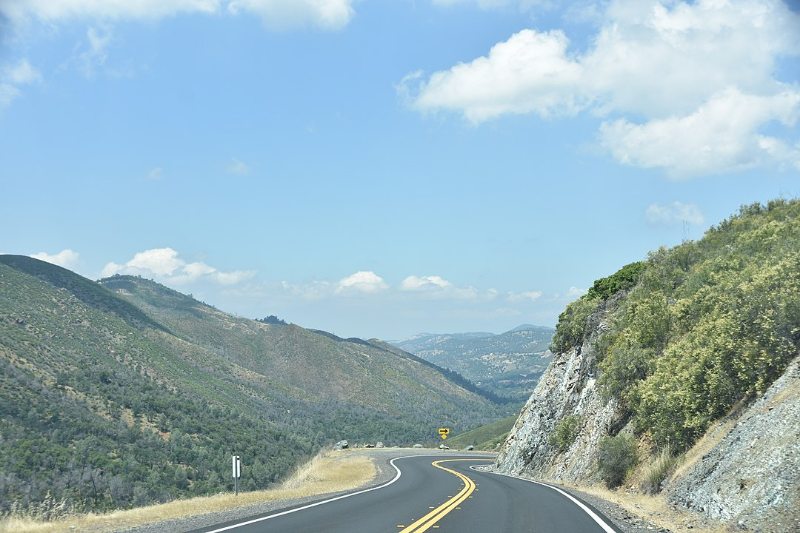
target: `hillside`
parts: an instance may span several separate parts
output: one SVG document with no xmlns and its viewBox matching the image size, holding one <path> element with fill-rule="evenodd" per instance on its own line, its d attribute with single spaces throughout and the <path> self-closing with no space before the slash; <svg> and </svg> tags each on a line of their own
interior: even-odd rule
<svg viewBox="0 0 800 533">
<path fill-rule="evenodd" d="M 516 422 L 517 416 L 511 416 L 452 436 L 447 439 L 445 443 L 455 449 L 462 449 L 468 446 L 474 446 L 476 450 L 484 450 L 491 451 L 495 450 L 504 442 L 515 422 Z"/>
<path fill-rule="evenodd" d="M 800 201 L 774 201 L 765 206 L 752 204 L 708 231 L 702 239 L 652 253 L 647 260 L 622 267 L 615 275 L 598 280 L 585 296 L 568 306 L 560 317 L 552 348 L 556 355 L 524 409 L 502 449 L 497 463 L 500 470 L 579 483 L 602 482 L 612 487 L 624 484 L 651 493 L 666 489 L 672 501 L 724 521 L 737 521 L 755 530 L 780 531 L 799 518 L 795 500 L 800 490 L 800 474 L 795 459 L 800 456 L 800 441 L 795 437 L 800 410 L 796 372 L 779 380 L 800 350 Z"/>
<path fill-rule="evenodd" d="M 479 386 L 500 396 L 524 401 L 536 385 L 541 374 L 545 370 L 551 359 L 548 348 L 555 330 L 551 328 L 525 324 L 501 334 L 479 332 L 448 334 L 420 334 L 408 340 L 391 342 L 397 347 L 416 355 L 441 367 L 454 370 Z"/>
<path fill-rule="evenodd" d="M 439 425 L 463 429 L 500 417 L 506 409 L 460 386 L 439 369 L 364 341 L 351 341 L 290 325 L 270 325 L 229 315 L 152 281 L 124 276 L 94 282 L 59 267 L 26 257 L 4 255 L 0 259 L 0 512 L 14 506 L 42 502 L 48 495 L 81 509 L 119 508 L 228 489 L 230 456 L 234 451 L 244 458 L 243 489 L 261 488 L 282 478 L 292 467 L 321 447 L 342 438 L 383 441 L 390 444 L 432 440 Z"/>
</svg>

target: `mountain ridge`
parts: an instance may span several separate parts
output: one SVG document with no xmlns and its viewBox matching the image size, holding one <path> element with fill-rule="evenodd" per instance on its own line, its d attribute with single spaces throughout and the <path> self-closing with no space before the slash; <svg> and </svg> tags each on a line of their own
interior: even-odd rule
<svg viewBox="0 0 800 533">
<path fill-rule="evenodd" d="M 241 487 L 247 490 L 264 487 L 282 478 L 291 468 L 323 446 L 343 438 L 404 444 L 435 439 L 435 429 L 443 424 L 464 429 L 502 416 L 508 409 L 466 389 L 441 372 L 414 360 L 364 342 L 341 342 L 294 325 L 270 325 L 230 315 L 179 292 L 142 278 L 119 276 L 94 282 L 60 267 L 26 257 L 0 255 L 0 413 L 0 477 L 0 513 L 15 503 L 24 506 L 44 501 L 48 494 L 80 510 L 104 510 L 226 490 L 231 453 L 238 453 L 246 466 Z"/>
<path fill-rule="evenodd" d="M 404 341 L 395 341 L 391 344 L 438 365 L 457 372 L 487 391 L 514 401 L 524 401 L 533 389 L 539 377 L 549 363 L 550 355 L 547 348 L 555 330 L 548 327 L 523 324 L 500 334 L 477 332 L 446 334 L 418 334 Z"/>
</svg>

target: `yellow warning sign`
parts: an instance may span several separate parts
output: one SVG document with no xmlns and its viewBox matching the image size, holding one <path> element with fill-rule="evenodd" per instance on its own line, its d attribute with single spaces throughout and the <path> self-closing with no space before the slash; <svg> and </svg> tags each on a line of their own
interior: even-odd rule
<svg viewBox="0 0 800 533">
<path fill-rule="evenodd" d="M 449 428 L 443 427 L 441 428 L 439 428 L 438 431 L 439 434 L 443 440 L 446 439 L 449 433 Z"/>
</svg>

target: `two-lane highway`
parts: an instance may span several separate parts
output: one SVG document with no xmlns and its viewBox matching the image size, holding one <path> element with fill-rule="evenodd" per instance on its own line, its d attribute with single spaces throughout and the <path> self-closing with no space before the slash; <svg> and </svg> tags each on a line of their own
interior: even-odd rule
<svg viewBox="0 0 800 533">
<path fill-rule="evenodd" d="M 611 533 L 617 530 L 600 513 L 556 489 L 519 479 L 471 469 L 473 465 L 492 464 L 493 457 L 464 456 L 439 454 L 435 456 L 413 456 L 396 458 L 390 462 L 398 472 L 392 480 L 380 486 L 305 505 L 274 512 L 238 522 L 199 530 L 206 533 L 307 532 L 421 533 L 425 531 L 450 532 L 532 532 Z"/>
</svg>

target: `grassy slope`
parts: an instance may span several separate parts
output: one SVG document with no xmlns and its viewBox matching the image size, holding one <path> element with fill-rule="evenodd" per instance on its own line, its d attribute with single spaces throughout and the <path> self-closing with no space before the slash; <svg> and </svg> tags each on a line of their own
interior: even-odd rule
<svg viewBox="0 0 800 533">
<path fill-rule="evenodd" d="M 478 450 L 495 450 L 505 439 L 516 421 L 516 414 L 473 429 L 448 438 L 445 443 L 452 448 L 464 448 L 470 445 L 474 446 Z"/>
<path fill-rule="evenodd" d="M 228 485 L 229 456 L 234 451 L 249 459 L 243 488 L 258 489 L 281 478 L 294 464 L 323 444 L 343 437 L 397 442 L 423 439 L 444 422 L 464 428 L 474 416 L 496 417 L 497 407 L 418 363 L 375 348 L 339 341 L 292 326 L 270 326 L 232 317 L 161 286 L 130 277 L 126 300 L 97 284 L 58 267 L 24 257 L 0 256 L 0 431 L 4 443 L 0 448 L 0 509 L 42 501 L 48 494 L 91 509 L 109 509 L 225 490 Z"/>
</svg>

